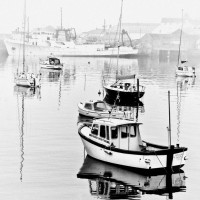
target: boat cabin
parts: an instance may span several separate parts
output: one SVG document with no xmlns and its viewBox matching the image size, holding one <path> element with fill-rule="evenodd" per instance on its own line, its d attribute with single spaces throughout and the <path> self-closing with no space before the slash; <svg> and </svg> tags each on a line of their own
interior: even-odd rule
<svg viewBox="0 0 200 200">
<path fill-rule="evenodd" d="M 111 118 L 107 119 L 108 118 L 106 118 L 102 119 L 94 120 L 93 123 L 90 136 L 91 136 L 101 141 L 105 142 L 109 144 L 113 147 L 126 150 L 130 150 L 137 151 L 141 149 L 142 142 L 139 129 L 139 125 L 142 123 L 135 123 L 128 120 L 124 120 Z"/>
<path fill-rule="evenodd" d="M 111 85 L 111 87 L 124 90 L 129 91 L 137 91 L 137 88 L 135 84 L 132 84 L 128 82 L 116 82 L 115 84 Z"/>
<path fill-rule="evenodd" d="M 84 104 L 84 108 L 89 110 L 100 111 L 104 111 L 109 109 L 105 102 L 103 101 L 99 101 L 101 100 L 95 101 L 91 100 L 89 101 Z"/>
<path fill-rule="evenodd" d="M 61 63 L 60 64 L 60 59 L 53 57 L 48 57 L 47 60 L 49 63 L 47 64 L 54 65 L 60 65 Z"/>
</svg>

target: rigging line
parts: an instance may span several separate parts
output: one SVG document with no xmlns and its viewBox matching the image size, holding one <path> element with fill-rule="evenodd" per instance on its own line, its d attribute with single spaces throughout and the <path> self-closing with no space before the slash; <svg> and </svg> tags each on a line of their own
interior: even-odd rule
<svg viewBox="0 0 200 200">
<path fill-rule="evenodd" d="M 117 66 L 118 68 L 119 57 L 119 53 L 120 43 L 121 29 L 122 13 L 123 7 L 123 0 L 121 2 L 121 9 L 119 21 L 119 32 L 118 45 L 118 49 L 117 62 Z"/>
<path fill-rule="evenodd" d="M 162 167 L 163 167 L 166 172 L 167 174 L 168 172 L 164 166 L 163 165 L 155 151 L 153 151 L 160 163 Z"/>
</svg>

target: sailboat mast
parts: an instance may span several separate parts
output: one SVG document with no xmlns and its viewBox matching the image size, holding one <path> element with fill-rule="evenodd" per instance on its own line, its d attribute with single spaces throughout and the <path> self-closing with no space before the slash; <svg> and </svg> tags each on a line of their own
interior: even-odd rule
<svg viewBox="0 0 200 200">
<path fill-rule="evenodd" d="M 120 41 L 121 37 L 121 26 L 122 16 L 123 4 L 123 0 L 121 2 L 121 8 L 119 22 L 119 33 L 118 44 L 118 48 L 117 61 L 117 67 L 118 69 L 119 55 Z"/>
<path fill-rule="evenodd" d="M 26 0 L 24 0 L 24 19 L 23 34 L 23 72 L 25 72 L 25 40 L 26 32 L 25 34 L 26 28 Z"/>
<path fill-rule="evenodd" d="M 179 46 L 178 58 L 178 62 L 177 67 L 179 65 L 180 57 L 180 51 L 182 38 L 182 34 L 183 24 L 183 8 L 182 11 L 182 20 L 181 24 L 182 22 L 181 27 L 180 37 Z"/>
</svg>

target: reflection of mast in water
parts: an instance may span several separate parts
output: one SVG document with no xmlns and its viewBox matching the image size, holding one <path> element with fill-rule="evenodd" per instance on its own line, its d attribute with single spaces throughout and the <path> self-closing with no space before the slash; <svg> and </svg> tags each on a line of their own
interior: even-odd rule
<svg viewBox="0 0 200 200">
<path fill-rule="evenodd" d="M 19 125 L 20 141 L 20 145 L 21 155 L 20 170 L 20 179 L 22 183 L 23 171 L 24 155 L 24 137 L 23 139 L 24 135 L 24 97 L 22 94 L 22 108 L 21 123 L 20 120 L 20 116 L 19 101 L 17 97 L 18 103 L 17 101 L 18 105 L 18 111 L 19 121 Z"/>
<path fill-rule="evenodd" d="M 59 92 L 58 105 L 58 110 L 59 110 L 61 103 L 61 89 L 62 91 L 61 85 L 62 85 L 61 81 L 61 77 L 60 76 L 59 87 Z"/>
</svg>

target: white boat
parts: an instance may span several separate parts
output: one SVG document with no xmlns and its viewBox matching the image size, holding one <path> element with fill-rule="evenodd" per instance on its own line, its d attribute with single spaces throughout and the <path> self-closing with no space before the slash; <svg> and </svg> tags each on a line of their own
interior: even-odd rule
<svg viewBox="0 0 200 200">
<path fill-rule="evenodd" d="M 183 147 L 175 147 L 172 149 L 167 146 L 163 146 L 156 144 L 149 143 L 142 140 L 139 129 L 140 123 L 127 120 L 118 119 L 110 118 L 104 118 L 100 119 L 93 120 L 92 126 L 88 126 L 84 125 L 79 128 L 78 132 L 81 138 L 85 148 L 88 155 L 99 160 L 127 167 L 136 168 L 143 170 L 152 170 L 167 169 L 169 164 L 173 168 L 181 168 L 185 164 L 187 148 Z M 171 153 L 171 158 L 168 157 Z"/>
<path fill-rule="evenodd" d="M 183 10 L 182 13 L 182 22 L 180 36 L 179 48 L 178 55 L 178 62 L 176 68 L 176 76 L 191 77 L 196 77 L 195 72 L 195 67 L 190 65 L 189 65 L 188 61 L 184 60 L 181 60 L 181 47 L 182 37 L 183 21 Z"/>
<path fill-rule="evenodd" d="M 171 173 L 171 170 L 179 169 L 184 165 L 187 158 L 186 155 L 187 149 L 186 147 L 182 147 L 178 144 L 175 146 L 171 144 L 171 131 L 170 108 L 170 92 L 168 92 L 169 108 L 169 117 L 168 138 L 169 146 L 165 146 L 157 144 L 153 144 L 149 142 L 142 140 L 139 128 L 141 124 L 140 122 L 122 119 L 110 118 L 94 119 L 92 125 L 84 124 L 78 126 L 78 132 L 80 136 L 86 151 L 88 155 L 96 159 L 106 162 L 111 163 L 122 166 L 132 168 L 136 168 L 145 171 L 155 171 L 164 170 Z"/>
<path fill-rule="evenodd" d="M 47 56 L 52 54 L 53 55 L 61 57 L 117 57 L 117 56 L 126 58 L 127 57 L 133 57 L 137 56 L 138 53 L 138 49 L 126 46 L 121 46 L 120 49 L 120 53 L 118 56 L 118 47 L 108 47 L 104 44 L 101 43 L 97 44 L 87 44 L 81 43 L 83 44 L 78 44 L 75 40 L 71 39 L 66 40 L 66 38 L 69 38 L 69 29 L 63 29 L 61 30 L 57 30 L 57 35 L 56 33 L 55 38 L 49 38 L 49 34 L 44 40 L 44 37 L 40 38 L 38 34 L 36 38 L 32 38 L 35 36 L 33 36 L 25 41 L 26 52 L 26 55 L 31 56 L 35 55 L 38 56 Z M 8 54 L 8 55 L 17 56 L 19 51 L 23 48 L 21 48 L 23 44 L 18 38 L 16 38 L 13 33 L 13 38 L 5 39 L 4 41 Z M 61 34 L 64 39 L 60 39 L 59 33 Z"/>
<path fill-rule="evenodd" d="M 26 0 L 24 2 L 24 23 L 23 40 L 23 49 L 22 47 L 23 53 L 23 57 L 22 70 L 20 73 L 18 69 L 17 68 L 17 72 L 14 76 L 14 79 L 15 83 L 17 86 L 28 87 L 40 87 L 40 76 L 39 74 L 35 75 L 34 73 L 27 73 L 25 69 L 26 62 L 25 57 L 26 56 L 25 54 L 26 50 L 25 45 L 25 38 L 26 22 Z M 19 51 L 18 54 L 20 51 L 18 48 Z M 19 69 L 19 66 L 18 67 Z"/>
<path fill-rule="evenodd" d="M 171 197 L 173 196 L 173 193 L 180 192 L 186 192 L 186 187 L 185 174 L 183 170 L 180 170 L 171 174 L 165 173 L 145 174 L 141 173 L 136 170 L 132 170 L 107 163 L 94 159 L 86 155 L 84 162 L 77 175 L 77 178 L 84 179 L 88 179 L 89 186 L 89 190 L 92 196 L 94 196 L 98 199 L 133 199 L 133 194 L 135 199 L 142 199 L 141 196 L 149 194 L 151 195 L 159 195 Z"/>
<path fill-rule="evenodd" d="M 92 100 L 82 103 L 81 101 L 78 105 L 78 111 L 80 115 L 83 115 L 88 117 L 97 118 L 113 117 L 118 118 L 123 118 L 125 115 L 125 113 L 121 111 L 117 111 L 108 106 L 104 101 L 98 100 Z"/>
<path fill-rule="evenodd" d="M 57 70 L 62 70 L 63 66 L 63 64 L 59 61 L 61 60 L 53 56 L 48 56 L 47 59 L 42 61 L 41 59 L 40 63 L 40 67 L 44 69 Z"/>
<path fill-rule="evenodd" d="M 196 76 L 195 71 L 195 67 L 189 65 L 187 61 L 181 61 L 181 64 L 178 65 L 176 70 L 176 74 L 177 76 L 188 77 L 194 77 Z"/>
</svg>

